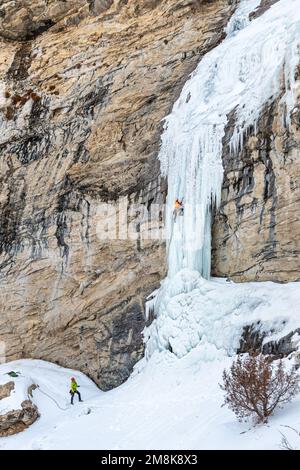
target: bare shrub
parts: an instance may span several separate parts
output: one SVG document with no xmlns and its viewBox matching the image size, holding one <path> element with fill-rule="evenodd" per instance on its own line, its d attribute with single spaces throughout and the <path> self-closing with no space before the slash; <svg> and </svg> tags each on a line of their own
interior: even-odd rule
<svg viewBox="0 0 300 470">
<path fill-rule="evenodd" d="M 238 357 L 232 364 L 229 371 L 224 370 L 223 375 L 223 382 L 220 386 L 225 392 L 225 403 L 236 415 L 241 422 L 244 418 L 254 417 L 257 423 L 267 422 L 269 416 L 272 415 L 275 409 L 282 406 L 293 398 L 299 390 L 299 377 L 295 369 L 291 370 L 286 370 L 282 361 L 272 363 L 269 356 L 260 355 L 254 356 Z"/>
</svg>

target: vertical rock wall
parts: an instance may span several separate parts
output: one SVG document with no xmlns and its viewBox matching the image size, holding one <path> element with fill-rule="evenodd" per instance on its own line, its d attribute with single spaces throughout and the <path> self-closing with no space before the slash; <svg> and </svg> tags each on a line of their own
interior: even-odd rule
<svg viewBox="0 0 300 470">
<path fill-rule="evenodd" d="M 166 188 L 161 179 L 157 158 L 163 117 L 169 112 L 183 85 L 203 54 L 222 40 L 224 27 L 235 6 L 235 0 L 75 0 L 67 1 L 25 0 L 21 2 L 2 2 L 0 8 L 0 340 L 5 343 L 7 360 L 24 357 L 40 358 L 84 371 L 104 389 L 117 386 L 128 377 L 135 363 L 143 354 L 142 331 L 144 327 L 143 305 L 146 296 L 158 286 L 165 273 L 165 254 L 164 241 L 160 239 L 143 240 L 142 233 L 147 220 L 144 211 L 164 202 Z M 132 223 L 140 211 L 136 227 L 130 227 L 129 235 L 117 233 L 125 214 Z M 116 232 L 106 241 L 101 234 L 108 221 Z M 163 214 L 157 210 L 154 223 L 161 225 Z M 102 203 L 109 203 L 111 208 L 106 214 Z"/>
<path fill-rule="evenodd" d="M 238 281 L 269 280 L 282 282 L 300 280 L 300 265 L 299 260 L 300 246 L 300 82 L 298 80 L 295 106 L 290 117 L 286 115 L 285 108 L 279 99 L 265 107 L 258 124 L 256 136 L 252 128 L 242 151 L 238 156 L 231 155 L 227 144 L 231 135 L 230 125 L 225 140 L 223 163 L 225 171 L 222 194 L 222 204 L 216 216 L 213 229 L 213 274 L 219 276 L 228 276 Z M 290 129 L 286 123 L 291 119 Z"/>
</svg>

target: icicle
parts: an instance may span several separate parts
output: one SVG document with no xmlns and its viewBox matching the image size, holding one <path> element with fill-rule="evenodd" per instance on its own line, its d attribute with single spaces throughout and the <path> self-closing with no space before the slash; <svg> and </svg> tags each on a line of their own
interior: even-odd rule
<svg viewBox="0 0 300 470">
<path fill-rule="evenodd" d="M 147 323 L 153 316 L 155 311 L 155 306 L 157 298 L 157 295 L 159 291 L 159 289 L 157 289 L 153 292 L 147 298 L 145 304 L 145 319 Z"/>
<path fill-rule="evenodd" d="M 161 163 L 162 173 L 168 177 L 167 222 L 169 278 L 173 276 L 183 268 L 195 269 L 208 278 L 211 252 L 209 232 L 211 201 L 220 204 L 223 172 L 222 165 L 222 141 L 228 121 L 228 115 L 234 111 L 236 122 L 229 147 L 231 153 L 237 153 L 243 148 L 245 135 L 248 129 L 252 125 L 256 134 L 259 115 L 263 105 L 276 96 L 280 90 L 280 75 L 285 62 L 290 65 L 285 67 L 286 93 L 284 101 L 288 107 L 287 114 L 291 113 L 294 93 L 293 73 L 297 64 L 298 56 L 296 52 L 299 41 L 300 15 L 298 11 L 298 0 L 282 0 L 270 8 L 262 17 L 250 22 L 249 14 L 260 2 L 256 0 L 243 0 L 227 26 L 227 38 L 217 47 L 205 56 L 190 79 L 184 87 L 180 98 L 175 104 L 172 112 L 166 119 L 159 158 Z M 173 219 L 173 205 L 177 198 L 184 199 L 184 215 Z"/>
<path fill-rule="evenodd" d="M 160 153 L 161 170 L 168 180 L 168 189 L 166 219 L 166 229 L 168 241 L 168 274 L 155 298 L 145 310 L 149 313 L 154 307 L 157 318 L 147 331 L 147 356 L 155 350 L 174 349 L 173 320 L 176 315 L 185 314 L 184 308 L 174 310 L 174 301 L 180 303 L 182 293 L 191 292 L 196 284 L 199 291 L 204 278 L 209 278 L 211 258 L 211 218 L 212 204 L 220 205 L 223 174 L 222 162 L 223 140 L 228 124 L 228 118 L 234 113 L 235 122 L 229 146 L 230 153 L 237 154 L 243 147 L 245 138 L 251 128 L 257 134 L 259 117 L 264 106 L 278 97 L 281 91 L 281 78 L 284 70 L 285 93 L 280 102 L 286 112 L 287 126 L 291 124 L 291 113 L 294 108 L 296 91 L 295 70 L 299 63 L 300 25 L 300 15 L 299 0 L 279 0 L 261 16 L 250 22 L 249 13 L 261 2 L 257 0 L 242 0 L 226 29 L 228 35 L 221 44 L 204 56 L 197 68 L 183 88 L 180 99 L 176 102 L 171 113 L 165 120 Z M 185 212 L 174 220 L 173 211 L 174 200 L 183 199 Z M 189 348 L 183 349 L 177 343 L 177 350 L 180 357 L 188 352 Z M 180 328 L 180 318 L 175 328 Z"/>
</svg>

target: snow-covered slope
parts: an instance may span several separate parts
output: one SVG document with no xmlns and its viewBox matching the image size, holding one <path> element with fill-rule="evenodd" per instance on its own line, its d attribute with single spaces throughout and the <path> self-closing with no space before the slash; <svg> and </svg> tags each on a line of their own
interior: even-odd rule
<svg viewBox="0 0 300 470">
<path fill-rule="evenodd" d="M 0 385 L 11 381 L 15 381 L 15 390 L 11 392 L 10 396 L 0 401 L 0 414 L 6 413 L 10 410 L 20 408 L 20 403 L 24 400 L 29 398 L 27 391 L 29 385 L 34 384 L 39 386 L 32 393 L 32 398 L 30 398 L 37 407 L 42 417 L 28 429 L 18 435 L 5 438 L 0 438 L 0 448 L 17 448 L 21 447 L 30 448 L 39 448 L 40 437 L 42 442 L 44 432 L 55 433 L 59 422 L 66 416 L 71 423 L 76 417 L 87 414 L 87 410 L 83 403 L 80 409 L 75 410 L 70 404 L 69 386 L 71 377 L 75 377 L 80 386 L 80 390 L 85 399 L 90 400 L 103 394 L 94 383 L 83 374 L 77 371 L 73 371 L 44 361 L 36 360 L 20 360 L 0 365 Z M 7 373 L 11 371 L 15 371 L 20 375 L 16 378 L 11 378 Z M 58 437 L 63 446 L 64 439 L 62 435 Z M 72 439 L 71 431 L 69 435 L 66 439 Z M 77 403 L 77 397 L 73 400 Z"/>
<path fill-rule="evenodd" d="M 132 377 L 119 388 L 106 393 L 99 391 L 91 381 L 79 373 L 41 361 L 24 360 L 0 366 L 0 376 L 10 370 L 20 371 L 23 377 L 30 378 L 41 387 L 33 392 L 34 400 L 41 413 L 41 417 L 27 430 L 17 435 L 0 439 L 0 450 L 9 449 L 111 449 L 117 450 L 128 449 L 279 449 L 281 445 L 282 433 L 287 436 L 291 443 L 300 448 L 299 438 L 287 425 L 300 430 L 300 396 L 291 404 L 271 418 L 268 425 L 252 427 L 247 423 L 241 424 L 226 407 L 221 407 L 223 400 L 223 394 L 218 385 L 221 379 L 222 370 L 231 364 L 231 359 L 223 356 L 213 362 L 201 361 L 202 351 L 196 347 L 190 354 L 180 359 L 166 351 L 160 353 L 156 352 L 147 364 L 143 361 L 139 363 Z M 69 406 L 68 382 L 73 374 L 78 381 L 84 402 L 79 404 L 76 398 L 74 407 Z"/>
</svg>

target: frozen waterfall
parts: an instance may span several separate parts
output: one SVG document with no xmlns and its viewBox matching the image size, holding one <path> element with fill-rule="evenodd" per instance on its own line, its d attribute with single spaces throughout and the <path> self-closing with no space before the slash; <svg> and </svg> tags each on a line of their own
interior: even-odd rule
<svg viewBox="0 0 300 470">
<path fill-rule="evenodd" d="M 249 15 L 259 4 L 260 0 L 242 0 L 226 29 L 227 36 L 223 42 L 204 57 L 186 84 L 170 115 L 166 118 L 160 154 L 161 169 L 168 181 L 167 214 L 166 225 L 168 245 L 168 275 L 170 279 L 183 268 L 195 270 L 208 279 L 210 275 L 211 245 L 211 208 L 214 203 L 217 207 L 220 202 L 223 173 L 222 162 L 223 139 L 230 112 L 235 111 L 236 119 L 235 128 L 231 143 L 231 150 L 237 152 L 242 145 L 244 135 L 249 127 L 256 123 L 263 105 L 280 93 L 283 75 L 285 79 L 286 93 L 281 105 L 287 105 L 286 115 L 289 116 L 293 103 L 294 72 L 299 60 L 298 48 L 300 41 L 300 0 L 282 0 L 274 5 L 260 17 L 250 22 Z M 184 217 L 177 217 L 175 224 L 172 215 L 175 198 L 184 199 Z"/>
<path fill-rule="evenodd" d="M 227 26 L 225 39 L 214 49 L 205 55 L 186 84 L 170 115 L 166 118 L 159 157 L 162 171 L 168 181 L 166 224 L 168 244 L 168 275 L 149 306 L 156 311 L 156 319 L 145 332 L 147 357 L 157 350 L 170 350 L 180 358 L 196 346 L 208 344 L 204 349 L 212 358 L 220 346 L 223 336 L 229 338 L 231 333 L 236 335 L 236 328 L 224 333 L 222 317 L 232 305 L 210 305 L 210 293 L 215 281 L 206 281 L 210 275 L 211 245 L 211 218 L 212 206 L 220 204 L 223 173 L 222 162 L 223 140 L 228 122 L 228 115 L 234 113 L 235 122 L 229 150 L 237 154 L 242 147 L 244 137 L 251 126 L 255 130 L 263 106 L 279 97 L 283 116 L 288 127 L 295 100 L 295 72 L 299 63 L 300 25 L 300 0 L 280 0 L 259 17 L 250 21 L 248 16 L 259 4 L 260 0 L 242 0 Z M 173 219 L 173 206 L 176 198 L 184 200 L 184 215 Z M 215 329 L 219 334 L 213 343 L 207 343 L 210 335 Z"/>
</svg>

